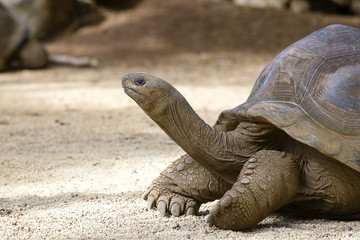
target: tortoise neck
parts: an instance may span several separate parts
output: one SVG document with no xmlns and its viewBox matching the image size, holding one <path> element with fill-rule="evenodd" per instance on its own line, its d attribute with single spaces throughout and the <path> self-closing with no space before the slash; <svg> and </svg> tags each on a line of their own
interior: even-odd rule
<svg viewBox="0 0 360 240">
<path fill-rule="evenodd" d="M 216 130 L 203 121 L 186 100 L 176 89 L 167 100 L 161 100 L 161 104 L 166 103 L 166 105 L 156 109 L 161 109 L 162 110 L 155 113 L 147 113 L 165 132 L 172 139 L 186 152 L 197 161 L 205 167 L 219 176 L 231 183 L 235 182 L 243 164 L 243 161 L 236 161 L 232 147 L 234 135 L 224 132 Z"/>
</svg>

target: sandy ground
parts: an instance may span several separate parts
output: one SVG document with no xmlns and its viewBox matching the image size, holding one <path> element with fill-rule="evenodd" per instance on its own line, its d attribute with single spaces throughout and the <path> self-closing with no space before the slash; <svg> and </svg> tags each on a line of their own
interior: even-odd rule
<svg viewBox="0 0 360 240">
<path fill-rule="evenodd" d="M 107 12 L 108 20 L 100 25 L 81 30 L 77 33 L 47 44 L 48 51 L 98 57 L 102 66 L 97 69 L 77 69 L 65 67 L 54 67 L 44 70 L 2 73 L 0 79 L 0 239 L 338 239 L 360 239 L 360 222 L 333 221 L 321 219 L 306 219 L 280 214 L 272 214 L 251 231 L 239 232 L 221 230 L 206 224 L 206 211 L 212 203 L 201 207 L 202 216 L 179 217 L 162 217 L 158 212 L 146 209 L 146 203 L 139 197 L 161 170 L 184 152 L 170 139 L 122 91 L 120 81 L 121 76 L 128 72 L 145 71 L 161 77 L 174 84 L 185 96 L 199 114 L 209 123 L 213 123 L 222 110 L 236 106 L 246 99 L 259 72 L 279 51 L 292 42 L 315 30 L 331 23 L 343 23 L 360 27 L 360 18 L 317 14 L 295 15 L 286 12 L 237 8 L 227 4 L 204 3 L 200 1 L 176 0 L 164 2 L 157 0 L 146 0 L 135 9 L 121 12 Z"/>
</svg>

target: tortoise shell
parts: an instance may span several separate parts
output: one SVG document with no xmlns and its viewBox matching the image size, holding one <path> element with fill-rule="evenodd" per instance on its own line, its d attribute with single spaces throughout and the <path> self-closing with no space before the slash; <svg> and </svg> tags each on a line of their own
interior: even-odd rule
<svg viewBox="0 0 360 240">
<path fill-rule="evenodd" d="M 341 25 L 331 25 L 309 35 L 291 45 L 279 54 L 260 74 L 247 101 L 243 104 L 221 113 L 214 127 L 219 130 L 228 131 L 235 129 L 240 121 L 266 121 L 283 130 L 291 137 L 316 149 L 324 154 L 337 160 L 360 172 L 360 29 Z"/>
<path fill-rule="evenodd" d="M 26 26 L 22 24 L 19 24 L 11 14 L 9 10 L 0 3 L 0 37 L 1 35 L 0 42 L 0 71 L 6 68 L 7 63 L 9 59 L 20 46 L 26 40 L 28 33 Z"/>
</svg>

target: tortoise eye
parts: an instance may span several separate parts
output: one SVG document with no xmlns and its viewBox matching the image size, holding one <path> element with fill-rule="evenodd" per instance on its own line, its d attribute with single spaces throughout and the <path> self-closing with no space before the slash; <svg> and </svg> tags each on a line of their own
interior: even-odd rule
<svg viewBox="0 0 360 240">
<path fill-rule="evenodd" d="M 134 81 L 135 85 L 140 86 L 144 85 L 146 82 L 144 79 L 140 78 L 138 79 L 137 79 Z"/>
</svg>

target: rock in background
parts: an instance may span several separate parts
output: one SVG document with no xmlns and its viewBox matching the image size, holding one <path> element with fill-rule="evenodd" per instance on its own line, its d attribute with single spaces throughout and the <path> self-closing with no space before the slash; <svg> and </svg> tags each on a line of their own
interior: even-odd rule
<svg viewBox="0 0 360 240">
<path fill-rule="evenodd" d="M 360 14 L 360 0 L 209 0 L 212 1 L 228 1 L 232 2 L 237 5 L 243 6 L 263 8 L 285 9 L 289 9 L 293 12 L 299 13 L 311 11 L 316 11 L 329 13 L 344 14 Z"/>
<path fill-rule="evenodd" d="M 109 8 L 114 9 L 126 9 L 135 7 L 141 0 L 95 0 L 95 2 L 99 5 Z M 91 1 L 93 0 L 89 0 Z"/>
<path fill-rule="evenodd" d="M 245 6 L 255 7 L 268 8 L 268 7 L 281 9 L 282 8 L 286 8 L 286 7 L 288 0 L 234 0 L 234 3 L 238 5 Z"/>
<path fill-rule="evenodd" d="M 20 24 L 18 24 L 10 12 L 0 3 L 0 60 L 0 72 L 7 67 L 7 63 L 9 59 L 12 55 L 23 42 L 26 37 L 26 27 Z"/>
<path fill-rule="evenodd" d="M 29 33 L 32 38 L 41 39 L 49 38 L 57 35 L 69 29 L 73 30 L 85 25 L 100 21 L 104 18 L 96 8 L 92 1 L 64 0 L 59 1 L 51 0 L 0 0 L 0 2 L 7 6 L 19 22 L 26 23 L 29 29 Z"/>
</svg>

